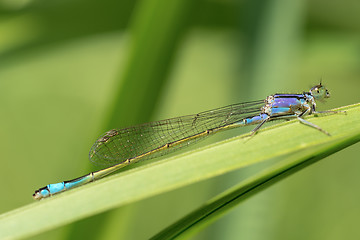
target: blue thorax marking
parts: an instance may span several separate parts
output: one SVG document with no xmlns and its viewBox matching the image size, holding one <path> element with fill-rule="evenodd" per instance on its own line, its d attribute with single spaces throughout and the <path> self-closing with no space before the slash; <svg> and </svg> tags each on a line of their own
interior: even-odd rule
<svg viewBox="0 0 360 240">
<path fill-rule="evenodd" d="M 273 98 L 275 99 L 271 102 L 273 108 L 278 108 L 287 107 L 287 108 L 293 105 L 300 105 L 305 103 L 306 101 L 305 97 L 303 96 L 302 98 L 292 97 L 281 97 Z"/>
<path fill-rule="evenodd" d="M 264 111 L 271 117 L 287 117 L 285 116 L 293 117 L 297 116 L 303 112 L 307 111 L 308 109 L 312 109 L 313 103 L 313 97 L 307 93 L 302 94 L 277 94 L 267 97 L 267 104 L 264 108 Z"/>
</svg>

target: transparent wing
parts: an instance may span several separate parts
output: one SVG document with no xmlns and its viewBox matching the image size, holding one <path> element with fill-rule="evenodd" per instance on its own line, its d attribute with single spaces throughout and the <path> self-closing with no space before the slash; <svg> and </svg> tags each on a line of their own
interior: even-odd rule
<svg viewBox="0 0 360 240">
<path fill-rule="evenodd" d="M 208 130 L 220 129 L 228 125 L 241 121 L 245 118 L 254 116 L 261 112 L 261 107 L 265 104 L 264 99 L 260 101 L 256 101 L 231 105 L 195 114 L 172 118 L 164 120 L 151 122 L 122 129 L 114 129 L 109 131 L 103 135 L 95 142 L 90 151 L 89 156 L 91 162 L 103 165 L 112 165 L 123 162 L 128 159 L 132 159 L 136 158 L 147 159 L 160 156 L 193 143 L 207 136 L 199 134 Z M 150 152 L 152 153 L 144 156 L 141 155 Z M 178 143 L 171 146 L 170 144 L 176 142 Z M 169 144 L 171 147 L 163 148 Z"/>
</svg>

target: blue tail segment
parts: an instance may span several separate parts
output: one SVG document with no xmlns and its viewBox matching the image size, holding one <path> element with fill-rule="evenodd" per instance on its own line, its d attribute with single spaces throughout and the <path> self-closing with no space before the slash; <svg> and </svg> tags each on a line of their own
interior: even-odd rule
<svg viewBox="0 0 360 240">
<path fill-rule="evenodd" d="M 65 191 L 75 187 L 83 185 L 94 180 L 93 176 L 93 172 L 89 174 L 72 180 L 58 183 L 50 184 L 38 190 L 34 193 L 33 198 L 38 199 L 40 199 L 45 198 L 63 191 Z"/>
<path fill-rule="evenodd" d="M 242 122 L 239 122 L 239 124 L 244 125 L 250 125 L 259 124 L 265 120 L 269 118 L 270 117 L 266 114 L 260 114 L 260 115 L 244 119 L 243 120 Z"/>
</svg>

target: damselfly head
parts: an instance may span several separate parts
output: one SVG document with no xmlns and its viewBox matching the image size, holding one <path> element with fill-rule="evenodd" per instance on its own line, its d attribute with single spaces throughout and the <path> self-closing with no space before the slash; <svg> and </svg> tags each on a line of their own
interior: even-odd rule
<svg viewBox="0 0 360 240">
<path fill-rule="evenodd" d="M 316 99 L 320 99 L 329 98 L 330 96 L 330 94 L 328 90 L 320 83 L 320 84 L 315 86 L 310 89 L 310 92 L 312 96 Z"/>
</svg>

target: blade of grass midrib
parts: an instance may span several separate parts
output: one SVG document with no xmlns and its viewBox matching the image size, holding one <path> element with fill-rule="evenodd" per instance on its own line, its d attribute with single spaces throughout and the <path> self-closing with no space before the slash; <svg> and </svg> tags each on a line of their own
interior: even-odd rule
<svg viewBox="0 0 360 240">
<path fill-rule="evenodd" d="M 65 224 L 95 214 L 160 193 L 193 183 L 252 164 L 267 160 L 279 156 L 310 147 L 320 143 L 352 135 L 360 130 L 359 118 L 360 118 L 359 104 L 347 107 L 349 115 L 338 114 L 330 116 L 308 119 L 334 134 L 329 137 L 315 130 L 298 123 L 287 123 L 271 127 L 249 140 L 238 137 L 211 146 L 157 162 L 149 164 L 121 173 L 43 201 L 37 202 L 0 216 L 0 237 L 23 237 L 33 235 Z M 332 124 L 335 120 L 336 124 Z"/>
</svg>

